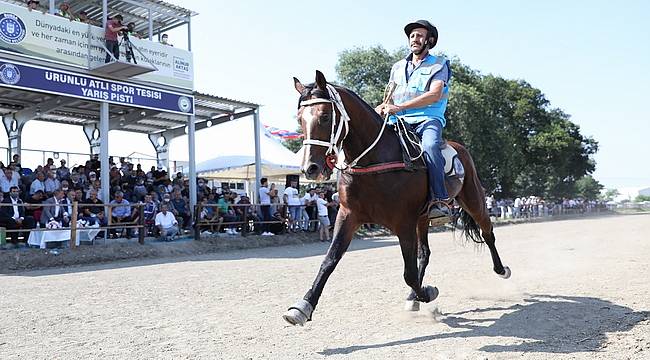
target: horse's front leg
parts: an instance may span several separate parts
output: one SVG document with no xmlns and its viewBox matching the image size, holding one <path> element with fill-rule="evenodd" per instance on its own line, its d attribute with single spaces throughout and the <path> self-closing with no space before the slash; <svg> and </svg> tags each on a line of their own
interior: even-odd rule
<svg viewBox="0 0 650 360">
<path fill-rule="evenodd" d="M 284 320 L 293 325 L 304 325 L 305 322 L 311 320 L 311 316 L 316 306 L 324 288 L 326 282 L 347 249 L 355 232 L 359 225 L 358 223 L 350 213 L 348 209 L 341 207 L 338 213 L 334 229 L 333 239 L 325 258 L 322 263 L 315 280 L 310 290 L 305 294 L 304 298 L 291 307 L 283 316 Z"/>
<path fill-rule="evenodd" d="M 419 302 L 423 302 L 427 303 L 434 300 L 438 296 L 438 292 L 436 288 L 429 286 L 422 287 L 422 283 L 429 253 L 428 242 L 424 242 L 420 243 L 416 234 L 416 227 L 414 223 L 413 226 L 404 226 L 397 234 L 398 236 L 404 262 L 404 279 L 406 283 L 412 290 L 412 295 L 407 300 L 407 307 L 410 302 L 414 307 L 405 309 L 415 311 L 419 310 Z M 421 244 L 424 257 L 420 259 L 422 267 L 421 274 L 418 268 L 418 249 Z"/>
<path fill-rule="evenodd" d="M 429 262 L 429 258 L 431 253 L 428 242 L 428 220 L 426 217 L 419 220 L 417 226 L 418 254 L 418 273 L 419 287 L 422 287 L 424 279 L 426 268 Z M 412 289 L 406 300 L 404 309 L 408 311 L 418 311 L 420 307 L 420 302 L 416 300 L 417 296 L 416 291 Z M 429 301 L 433 301 L 439 294 L 437 287 L 428 287 L 424 290 L 429 292 Z"/>
</svg>

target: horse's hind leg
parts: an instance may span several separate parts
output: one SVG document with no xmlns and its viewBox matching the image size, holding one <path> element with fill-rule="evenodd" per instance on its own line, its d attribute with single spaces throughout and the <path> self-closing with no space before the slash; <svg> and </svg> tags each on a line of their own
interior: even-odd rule
<svg viewBox="0 0 650 360">
<path fill-rule="evenodd" d="M 310 290 L 306 294 L 303 299 L 299 301 L 286 312 L 283 316 L 284 320 L 293 325 L 303 325 L 306 321 L 311 320 L 311 316 L 316 306 L 324 288 L 326 282 L 347 249 L 352 239 L 354 233 L 359 225 L 347 209 L 342 206 L 338 213 L 335 225 L 332 243 L 329 248 L 325 258 L 322 263 L 315 280 Z"/>
<path fill-rule="evenodd" d="M 419 287 L 422 287 L 424 279 L 426 268 L 428 266 L 430 254 L 431 254 L 428 242 L 428 219 L 424 217 L 418 221 L 417 229 L 418 249 L 418 253 L 417 257 L 418 261 L 418 277 Z M 412 290 L 406 300 L 404 309 L 408 311 L 419 311 L 419 301 L 416 300 L 417 296 L 416 291 Z M 431 291 L 433 291 L 430 301 L 434 300 L 438 295 L 438 289 L 434 286 Z"/>
<path fill-rule="evenodd" d="M 501 260 L 495 245 L 495 237 L 493 231 L 493 227 L 484 201 L 476 200 L 484 198 L 482 189 L 481 191 L 475 191 L 475 194 L 470 196 L 465 191 L 461 191 L 457 199 L 463 209 L 469 216 L 463 218 L 465 231 L 470 233 L 470 236 L 480 228 L 481 233 L 480 235 L 489 249 L 493 263 L 493 269 L 496 274 L 505 279 L 509 278 L 511 274 L 510 269 L 502 264 Z"/>
</svg>

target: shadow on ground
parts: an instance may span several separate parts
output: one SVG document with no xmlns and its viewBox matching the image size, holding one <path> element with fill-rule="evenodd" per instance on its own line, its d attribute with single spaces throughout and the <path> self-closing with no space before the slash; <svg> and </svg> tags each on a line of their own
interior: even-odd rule
<svg viewBox="0 0 650 360">
<path fill-rule="evenodd" d="M 506 337 L 515 338 L 517 343 L 509 345 L 486 345 L 476 350 L 491 353 L 524 352 L 555 353 L 567 354 L 582 352 L 597 352 L 605 344 L 607 333 L 627 332 L 641 322 L 648 320 L 650 312 L 644 311 L 636 312 L 628 307 L 617 305 L 609 301 L 591 297 L 564 296 L 558 295 L 530 295 L 520 304 L 516 304 L 509 307 L 496 307 L 470 310 L 454 313 L 444 314 L 441 322 L 450 327 L 452 332 L 448 332 L 392 341 L 376 344 L 361 345 L 339 348 L 326 349 L 318 354 L 325 355 L 349 354 L 357 351 L 413 344 L 433 345 L 429 342 L 451 338 Z"/>
</svg>

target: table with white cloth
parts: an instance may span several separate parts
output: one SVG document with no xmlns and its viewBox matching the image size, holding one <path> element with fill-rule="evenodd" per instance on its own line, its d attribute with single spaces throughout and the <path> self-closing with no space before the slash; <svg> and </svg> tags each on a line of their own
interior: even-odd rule
<svg viewBox="0 0 650 360">
<path fill-rule="evenodd" d="M 42 249 L 46 249 L 46 242 L 56 242 L 71 241 L 71 232 L 70 228 L 65 230 L 53 230 L 31 231 L 28 240 L 29 245 L 39 246 Z M 97 229 L 100 225 L 96 224 L 91 226 L 87 226 L 82 228 L 77 228 L 76 245 L 80 245 L 80 241 L 91 241 L 98 235 L 101 230 Z"/>
</svg>

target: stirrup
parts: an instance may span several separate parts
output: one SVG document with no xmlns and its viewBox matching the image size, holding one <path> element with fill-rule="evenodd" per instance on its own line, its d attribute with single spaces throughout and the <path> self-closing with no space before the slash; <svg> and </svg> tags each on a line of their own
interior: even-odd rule
<svg viewBox="0 0 650 360">
<path fill-rule="evenodd" d="M 447 222 L 451 219 L 452 212 L 449 203 L 453 201 L 453 199 L 449 199 L 447 200 L 436 200 L 432 201 L 428 204 L 427 209 L 428 218 L 431 219 L 448 218 L 449 220 L 443 220 Z"/>
</svg>

